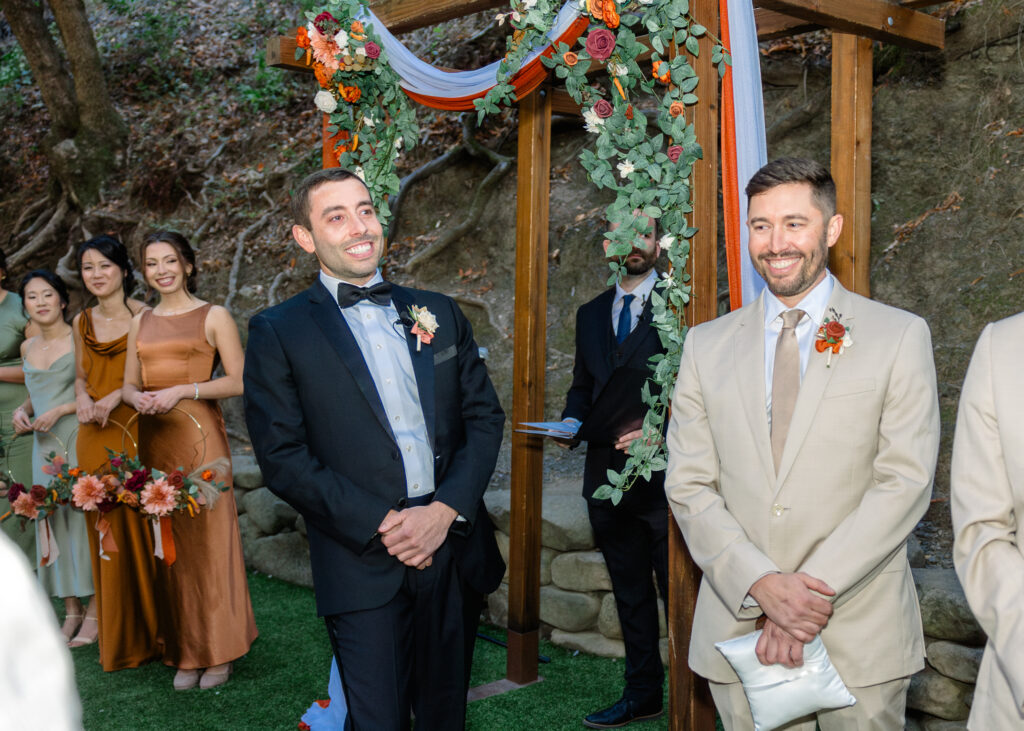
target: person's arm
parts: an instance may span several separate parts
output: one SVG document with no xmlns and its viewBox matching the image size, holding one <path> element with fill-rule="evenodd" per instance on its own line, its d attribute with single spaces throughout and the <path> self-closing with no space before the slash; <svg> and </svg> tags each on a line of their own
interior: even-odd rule
<svg viewBox="0 0 1024 731">
<path fill-rule="evenodd" d="M 243 378 L 244 356 L 237 327 L 229 312 L 221 306 L 214 306 L 209 309 L 205 324 L 206 339 L 218 352 L 224 371 L 224 375 L 211 380 L 175 385 L 152 393 L 152 400 L 146 411 L 139 410 L 143 413 L 158 414 L 168 413 L 182 399 L 202 399 L 217 400 L 241 395 L 243 391 Z"/>
<path fill-rule="evenodd" d="M 122 390 L 122 397 L 123 401 L 141 413 L 146 413 L 152 401 L 152 394 L 145 392 L 141 389 L 141 369 L 137 352 L 137 339 L 141 318 L 141 312 L 132 319 L 127 338 L 125 368 Z"/>
<path fill-rule="evenodd" d="M 87 389 L 87 377 L 83 366 L 84 346 L 80 332 L 80 322 L 84 313 L 80 313 L 73 318 L 72 328 L 75 350 L 76 373 L 75 382 L 76 410 L 77 418 L 80 424 L 85 424 L 93 422 L 95 418 L 94 410 L 95 404 L 93 400 L 89 395 Z"/>
<path fill-rule="evenodd" d="M 250 320 L 243 375 L 245 415 L 254 452 L 270 490 L 295 508 L 309 524 L 358 554 L 366 548 L 377 534 L 379 526 L 392 507 L 390 502 L 323 464 L 310 448 L 307 429 L 316 426 L 306 424 L 299 392 L 286 350 L 273 326 L 265 316 L 257 315 Z"/>
<path fill-rule="evenodd" d="M 436 483 L 434 500 L 427 506 L 406 509 L 396 514 L 389 514 L 380 527 L 384 543 L 392 554 L 408 565 L 419 566 L 433 554 L 445 539 L 449 528 L 457 516 L 462 516 L 470 529 L 493 471 L 503 436 L 504 415 L 476 343 L 473 338 L 471 325 L 452 299 L 447 300 L 456 334 L 457 358 L 459 377 L 460 410 L 463 428 L 463 437 L 442 479 Z"/>
<path fill-rule="evenodd" d="M 13 383 L 24 383 L 24 371 L 20 365 L 13 365 L 11 366 L 0 366 L 0 382 Z"/>
<path fill-rule="evenodd" d="M 936 377 L 928 326 L 922 319 L 913 317 L 895 347 L 895 352 L 878 427 L 877 452 L 871 467 L 873 483 L 864 494 L 859 503 L 807 557 L 799 570 L 823 580 L 837 592 L 832 602 L 838 608 L 876 577 L 903 547 L 908 537 L 928 508 L 938 450 L 940 430 Z"/>
<path fill-rule="evenodd" d="M 1014 489 L 1008 470 L 1006 447 L 1017 449 L 1017 439 L 1006 443 L 1004 433 L 1022 434 L 1020 427 L 999 423 L 997 403 L 1017 387 L 1004 381 L 997 385 L 993 376 L 993 344 L 1000 344 L 998 326 L 988 325 L 981 334 L 970 363 L 961 393 L 952 456 L 951 481 L 951 506 L 954 534 L 953 557 L 957 573 L 971 608 L 995 650 L 997 664 L 1006 677 L 1017 709 L 1024 709 L 1024 655 L 1019 651 L 1024 643 L 1024 608 L 1021 601 L 1021 584 L 1024 579 L 1024 559 L 1020 552 L 1020 516 L 1016 515 Z M 1020 330 L 1010 330 L 1010 337 L 1018 337 Z M 1011 377 L 1016 380 L 1016 358 Z"/>
<path fill-rule="evenodd" d="M 32 422 L 32 428 L 34 431 L 49 432 L 62 417 L 75 414 L 77 406 L 73 400 L 65 403 L 55 406 L 41 414 Z"/>
</svg>

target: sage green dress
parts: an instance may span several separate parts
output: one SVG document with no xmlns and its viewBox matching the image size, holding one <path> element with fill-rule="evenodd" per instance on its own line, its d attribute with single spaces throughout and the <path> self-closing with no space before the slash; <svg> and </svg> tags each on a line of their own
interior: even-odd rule
<svg viewBox="0 0 1024 731">
<path fill-rule="evenodd" d="M 16 436 L 13 428 L 12 417 L 13 411 L 24 402 L 28 394 L 24 384 L 0 382 L 0 478 L 8 483 L 19 482 L 29 487 L 32 483 L 32 456 L 33 438 L 31 434 Z M 0 366 L 21 366 L 20 346 L 24 339 L 24 332 L 27 320 L 23 312 L 21 299 L 16 293 L 7 292 L 0 303 Z M 30 527 L 23 531 L 20 526 L 21 521 L 13 517 L 0 524 L 3 530 L 24 552 L 34 567 L 36 553 L 34 532 Z M 0 498 L 0 516 L 9 510 L 9 504 L 6 498 Z"/>
<path fill-rule="evenodd" d="M 59 597 L 88 597 L 94 594 L 89 538 L 85 513 L 63 504 L 49 518 L 50 526 L 59 550 L 58 559 L 49 566 L 39 567 L 38 574 L 40 582 L 49 594 Z M 76 368 L 74 349 L 57 359 L 48 369 L 37 369 L 24 361 L 26 384 L 31 398 L 34 412 L 37 417 L 55 407 L 75 400 L 74 387 Z M 78 424 L 76 414 L 62 416 L 49 432 L 36 432 L 32 457 L 33 479 L 34 484 L 47 485 L 52 477 L 43 472 L 43 467 L 47 465 L 46 456 L 53 452 L 64 457 L 69 466 L 76 466 L 76 435 Z M 39 536 L 41 525 L 36 521 L 36 535 Z"/>
</svg>

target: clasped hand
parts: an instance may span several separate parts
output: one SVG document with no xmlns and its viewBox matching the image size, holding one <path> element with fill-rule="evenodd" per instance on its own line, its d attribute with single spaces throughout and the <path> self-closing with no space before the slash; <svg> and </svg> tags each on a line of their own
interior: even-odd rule
<svg viewBox="0 0 1024 731">
<path fill-rule="evenodd" d="M 455 510 L 441 502 L 436 501 L 427 505 L 408 508 L 401 511 L 390 510 L 378 528 L 382 543 L 388 550 L 389 554 L 395 557 L 404 564 L 421 570 L 431 565 L 433 556 L 447 537 L 448 531 L 457 514 Z"/>
<path fill-rule="evenodd" d="M 140 414 L 153 415 L 158 415 L 167 413 L 174 408 L 179 401 L 192 392 L 193 388 L 191 384 L 183 386 L 174 386 L 156 391 L 141 391 L 136 393 L 133 405 Z"/>
<path fill-rule="evenodd" d="M 767 618 L 762 634 L 757 644 L 756 653 L 760 662 L 766 665 L 780 663 L 790 668 L 802 665 L 803 645 L 813 640 L 825 626 L 833 611 L 832 603 L 818 595 L 833 596 L 837 593 L 826 583 L 805 573 L 799 572 L 786 574 L 779 573 L 766 575 L 753 584 L 748 592 L 757 601 Z"/>
</svg>

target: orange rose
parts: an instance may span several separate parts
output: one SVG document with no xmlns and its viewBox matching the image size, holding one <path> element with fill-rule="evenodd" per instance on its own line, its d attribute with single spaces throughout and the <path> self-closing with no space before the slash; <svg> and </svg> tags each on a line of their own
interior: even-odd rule
<svg viewBox="0 0 1024 731">
<path fill-rule="evenodd" d="M 831 346 L 823 339 L 816 339 L 815 342 L 815 348 L 818 353 L 822 353 Z"/>
<path fill-rule="evenodd" d="M 360 21 L 357 20 L 352 22 L 351 27 L 351 36 L 357 40 L 363 40 L 365 37 L 364 33 L 365 33 L 363 25 Z"/>
<path fill-rule="evenodd" d="M 604 3 L 603 8 L 604 21 L 609 28 L 613 29 L 618 27 L 620 23 L 620 17 L 615 6 L 615 0 L 611 0 Z"/>
<path fill-rule="evenodd" d="M 214 478 L 215 474 L 213 470 L 207 469 L 201 473 L 201 480 L 208 482 Z"/>
<path fill-rule="evenodd" d="M 323 64 L 316 62 L 313 65 L 313 70 L 316 78 L 320 86 L 326 90 L 331 84 L 331 77 L 333 74 L 326 69 Z"/>
<path fill-rule="evenodd" d="M 567 66 L 571 67 L 575 66 L 578 62 L 578 56 L 575 52 L 568 51 L 563 54 L 563 60 Z"/>
<path fill-rule="evenodd" d="M 349 103 L 356 103 L 361 97 L 361 90 L 355 86 L 345 86 L 339 85 L 339 92 L 342 98 Z"/>
<path fill-rule="evenodd" d="M 658 60 L 653 63 L 652 72 L 652 76 L 659 81 L 666 84 L 670 81 L 671 77 L 668 65 L 664 61 Z M 658 70 L 664 66 L 664 70 L 660 71 Z"/>
<path fill-rule="evenodd" d="M 839 322 L 835 320 L 832 320 L 825 324 L 825 333 L 827 338 L 839 341 L 845 336 L 846 328 Z"/>
<path fill-rule="evenodd" d="M 311 42 L 306 27 L 301 27 L 297 29 L 296 38 L 296 43 L 298 47 L 305 49 L 311 48 Z"/>
<path fill-rule="evenodd" d="M 604 20 L 604 0 L 587 0 L 587 11 L 595 20 Z"/>
<path fill-rule="evenodd" d="M 676 101 L 671 104 L 669 108 L 669 114 L 673 117 L 678 117 L 682 115 L 685 111 L 685 107 L 682 102 Z"/>
<path fill-rule="evenodd" d="M 82 475 L 82 468 L 74 467 L 69 469 L 69 475 L 76 478 Z"/>
</svg>

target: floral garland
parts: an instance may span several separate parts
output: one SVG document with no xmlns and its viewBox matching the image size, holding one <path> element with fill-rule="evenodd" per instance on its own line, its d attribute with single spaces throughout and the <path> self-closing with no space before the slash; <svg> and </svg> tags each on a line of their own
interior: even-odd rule
<svg viewBox="0 0 1024 731">
<path fill-rule="evenodd" d="M 337 135 L 340 142 L 336 150 L 339 164 L 357 173 L 365 182 L 377 207 L 378 217 L 385 227 L 391 216 L 388 198 L 398 193 L 400 182 L 394 165 L 403 148 L 412 148 L 418 138 L 418 127 L 410 100 L 401 89 L 399 76 L 391 67 L 372 25 L 359 20 L 365 15 L 365 3 L 354 0 L 335 0 L 319 13 L 307 12 L 309 23 L 297 31 L 296 61 L 302 58 L 312 67 L 321 89 L 313 99 L 317 108 L 329 117 L 328 134 Z"/>
<path fill-rule="evenodd" d="M 606 209 L 607 220 L 619 227 L 609 233 L 610 285 L 620 280 L 626 269 L 616 258 L 627 255 L 637 237 L 647 232 L 646 216 L 658 221 L 660 248 L 667 254 L 669 269 L 652 294 L 653 320 L 667 353 L 651 359 L 653 372 L 641 395 L 649 409 L 643 423 L 644 438 L 635 442 L 622 472 L 608 471 L 609 482 L 594 493 L 617 504 L 635 482 L 667 467 L 663 434 L 687 328 L 681 313 L 692 292 L 685 269 L 691 240 L 697 231 L 685 218 L 694 210 L 690 178 L 695 162 L 703 156 L 692 123 L 687 121 L 687 109 L 697 103 L 700 79 L 680 47 L 695 57 L 700 51 L 698 40 L 709 32 L 689 16 L 689 0 L 577 0 L 590 20 L 590 30 L 575 49 L 561 42 L 541 61 L 565 82 L 567 91 L 582 108 L 586 131 L 596 136 L 594 148 L 581 151 L 580 160 L 594 186 L 615 190 L 615 201 Z M 361 168 L 385 219 L 389 213 L 385 195 L 397 192 L 398 179 L 394 172 L 394 154 L 376 155 L 377 149 L 397 150 L 376 132 L 382 125 L 394 139 L 415 140 L 415 119 L 381 50 L 369 71 L 349 68 L 346 58 L 358 59 L 358 42 L 353 47 L 351 30 L 363 4 L 355 0 L 336 0 L 299 32 L 297 58 L 308 52 L 323 67 L 316 77 L 334 101 L 345 98 L 345 86 L 357 86 L 363 93 L 338 112 L 324 96 L 317 105 L 329 115 L 333 130 L 365 135 L 369 118 L 372 139 L 353 140 L 339 155 L 341 165 Z M 516 101 L 510 81 L 532 49 L 543 46 L 562 4 L 561 0 L 511 0 L 509 11 L 498 14 L 497 21 L 512 26 L 494 88 L 475 102 L 479 120 Z M 657 100 L 657 115 L 651 121 L 633 105 L 640 93 Z M 713 38 L 712 60 L 722 76 L 731 58 L 720 42 Z M 588 81 L 586 74 L 593 64 L 604 64 L 610 81 L 604 85 Z M 649 65 L 637 59 L 648 50 L 632 29 L 646 32 L 653 54 Z M 349 50 L 335 71 L 331 63 L 344 48 Z M 358 34 L 373 40 L 372 28 L 361 27 Z M 373 102 L 361 102 L 369 90 Z"/>
</svg>

